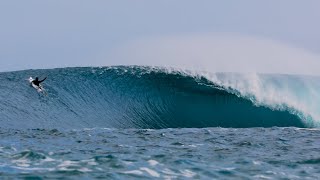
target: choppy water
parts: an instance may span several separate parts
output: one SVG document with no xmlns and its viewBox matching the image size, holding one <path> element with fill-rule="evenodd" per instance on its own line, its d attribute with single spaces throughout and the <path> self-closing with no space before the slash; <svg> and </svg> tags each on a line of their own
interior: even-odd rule
<svg viewBox="0 0 320 180">
<path fill-rule="evenodd" d="M 238 179 L 278 179 L 282 178 L 295 179 L 318 179 L 320 175 L 320 130 L 289 128 L 251 128 L 247 129 L 215 128 L 191 129 L 167 129 L 155 130 L 133 129 L 93 129 L 62 131 L 37 129 L 31 130 L 0 130 L 0 167 L 1 177 L 40 178 L 67 178 L 74 179 L 101 178 L 124 179 L 141 178 L 182 179 L 191 178 L 210 179 L 214 178 L 221 179 L 233 178 Z"/>
</svg>

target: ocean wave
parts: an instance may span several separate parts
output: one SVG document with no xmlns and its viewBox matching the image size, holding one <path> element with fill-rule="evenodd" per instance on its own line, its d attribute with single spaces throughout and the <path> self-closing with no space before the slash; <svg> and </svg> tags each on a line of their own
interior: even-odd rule
<svg viewBox="0 0 320 180">
<path fill-rule="evenodd" d="M 297 127 L 317 127 L 317 110 L 319 97 L 312 88 L 306 88 L 306 83 L 319 85 L 319 78 L 315 77 L 280 75 L 244 75 L 228 73 L 198 73 L 160 68 L 130 66 L 117 66 L 115 67 L 97 67 L 67 68 L 40 70 L 29 70 L 13 72 L 0 73 L 1 82 L 0 87 L 0 120 L 3 128 L 46 128 L 69 129 L 103 127 L 108 128 L 145 128 L 149 129 L 172 128 L 231 127 L 236 128 L 259 127 L 271 127 L 275 126 L 284 127 L 292 126 Z M 47 95 L 40 94 L 30 87 L 26 79 L 32 76 L 49 76 L 44 83 Z"/>
</svg>

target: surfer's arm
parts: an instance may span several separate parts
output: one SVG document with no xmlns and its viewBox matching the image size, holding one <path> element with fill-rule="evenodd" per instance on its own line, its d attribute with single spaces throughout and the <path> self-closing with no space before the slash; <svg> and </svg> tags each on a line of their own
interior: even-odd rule
<svg viewBox="0 0 320 180">
<path fill-rule="evenodd" d="M 47 77 L 46 76 L 43 80 L 39 81 L 39 83 L 44 82 L 42 81 L 46 80 Z"/>
</svg>

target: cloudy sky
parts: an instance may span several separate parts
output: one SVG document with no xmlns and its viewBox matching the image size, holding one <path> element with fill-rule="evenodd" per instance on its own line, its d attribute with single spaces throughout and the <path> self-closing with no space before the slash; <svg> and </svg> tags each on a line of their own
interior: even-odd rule
<svg viewBox="0 0 320 180">
<path fill-rule="evenodd" d="M 172 66 L 198 66 L 207 67 L 215 66 L 215 71 L 235 71 L 241 64 L 243 69 L 263 71 L 263 67 L 269 66 L 275 72 L 279 72 L 290 65 L 288 72 L 301 70 L 303 74 L 309 71 L 315 73 L 319 70 L 320 54 L 320 20 L 320 0 L 266 0 L 262 1 L 252 0 L 232 0 L 228 1 L 214 0 L 160 0 L 156 1 L 144 0 L 70 0 L 66 1 L 62 0 L 36 0 L 20 1 L 0 1 L 0 71 L 8 71 L 34 68 L 49 68 L 73 66 L 93 66 L 130 64 Z M 257 64 L 250 69 L 250 64 Z M 274 64 L 278 62 L 279 66 Z"/>
</svg>

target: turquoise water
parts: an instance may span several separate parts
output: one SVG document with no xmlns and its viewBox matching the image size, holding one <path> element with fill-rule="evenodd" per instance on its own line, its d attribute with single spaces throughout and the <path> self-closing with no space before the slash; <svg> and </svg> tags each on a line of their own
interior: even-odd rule
<svg viewBox="0 0 320 180">
<path fill-rule="evenodd" d="M 117 66 L 119 67 L 83 68 L 69 68 L 38 70 L 30 70 L 0 73 L 0 123 L 0 176 L 10 178 L 59 178 L 82 179 L 102 178 L 123 179 L 142 178 L 151 179 L 155 178 L 168 179 L 229 179 L 282 179 L 317 179 L 320 173 L 319 139 L 320 95 L 320 77 L 295 75 L 216 73 L 193 72 L 160 68 Z M 31 76 L 49 77 L 43 84 L 47 93 L 39 93 L 29 85 L 27 79 Z"/>
</svg>

